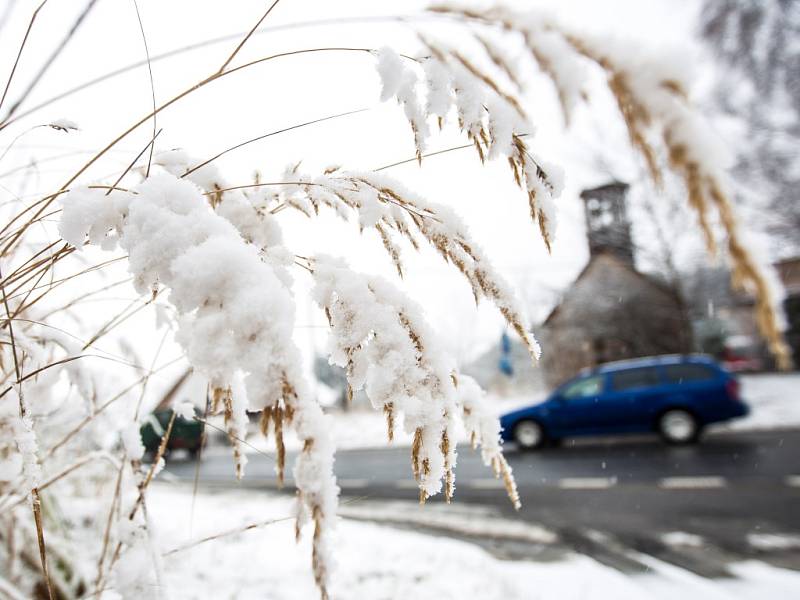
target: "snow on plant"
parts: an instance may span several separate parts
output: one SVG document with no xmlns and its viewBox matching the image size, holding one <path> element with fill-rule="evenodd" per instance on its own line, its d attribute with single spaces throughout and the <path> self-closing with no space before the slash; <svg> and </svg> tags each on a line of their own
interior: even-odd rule
<svg viewBox="0 0 800 600">
<path fill-rule="evenodd" d="M 492 468 L 496 477 L 502 477 L 509 497 L 516 508 L 521 506 L 512 471 L 503 454 L 500 434 L 501 428 L 497 418 L 485 401 L 485 393 L 473 378 L 465 375 L 457 375 L 453 373 L 452 379 L 457 391 L 457 401 L 461 409 L 465 428 L 470 437 L 471 444 L 474 449 L 480 446 L 482 459 L 485 465 Z"/>
<path fill-rule="evenodd" d="M 509 496 L 517 509 L 520 505 L 510 468 L 502 456 L 499 441 L 500 428 L 497 418 L 482 406 L 482 391 L 472 379 L 464 376 L 461 386 L 452 364 L 437 347 L 435 335 L 424 319 L 421 309 L 383 278 L 356 275 L 343 261 L 319 255 L 311 261 L 315 285 L 312 294 L 316 302 L 323 308 L 331 326 L 331 361 L 346 369 L 350 391 L 364 389 L 373 406 L 386 414 L 388 439 L 393 440 L 397 414 L 401 415 L 405 431 L 413 436 L 411 455 L 413 473 L 419 484 L 421 503 L 444 488 L 445 499 L 450 502 L 455 488 L 454 466 L 456 461 L 454 426 L 456 417 L 462 418 L 474 444 L 481 444 L 484 462 L 504 478 Z"/>
<path fill-rule="evenodd" d="M 331 362 L 346 368 L 349 386 L 353 390 L 365 389 L 373 407 L 385 411 L 389 441 L 394 437 L 395 414 L 402 414 L 404 429 L 414 436 L 411 455 L 413 473 L 420 486 L 420 502 L 442 490 L 443 480 L 445 497 L 449 503 L 454 491 L 455 437 L 453 430 L 456 407 L 448 366 L 435 350 L 433 336 L 422 319 L 420 308 L 409 301 L 393 286 L 381 278 L 355 275 L 343 262 L 320 256 L 311 261 L 315 284 L 312 296 L 325 311 L 331 327 Z"/>
<path fill-rule="evenodd" d="M 294 276 L 310 277 L 313 299 L 328 317 L 330 361 L 345 368 L 350 391 L 363 389 L 375 409 L 385 412 L 389 440 L 399 426 L 412 436 L 411 467 L 422 501 L 439 492 L 450 502 L 455 490 L 456 449 L 454 427 L 460 421 L 517 508 L 521 501 L 500 444 L 500 424 L 485 405 L 483 391 L 442 352 L 422 309 L 389 280 L 354 272 L 340 256 L 297 256 L 282 235 L 282 211 L 294 210 L 312 219 L 324 211 L 377 234 L 400 279 L 406 276 L 403 252 L 428 245 L 467 280 L 475 300 L 492 302 L 527 346 L 534 362 L 541 351 L 510 285 L 498 274 L 454 208 L 427 200 L 381 170 L 335 167 L 319 172 L 303 172 L 299 156 L 273 180 L 234 185 L 224 180 L 213 158 L 200 163 L 182 150 L 156 152 L 157 133 L 131 166 L 108 181 L 93 181 L 92 166 L 129 134 L 193 92 L 255 65 L 301 53 L 351 52 L 370 59 L 380 79 L 382 101 L 396 100 L 412 130 L 416 159 L 422 165 L 437 129 L 458 128 L 482 161 L 505 161 L 548 250 L 556 242 L 557 200 L 563 188 L 561 171 L 538 156 L 534 126 L 525 101 L 534 67 L 551 79 L 566 120 L 587 95 L 584 86 L 588 69 L 602 70 L 635 146 L 657 180 L 667 167 L 681 176 L 710 247 L 717 241 L 711 217 L 720 219 L 737 282 L 755 292 L 760 328 L 779 361 L 787 356 L 765 280 L 742 239 L 725 188 L 724 159 L 688 100 L 689 81 L 674 63 L 652 59 L 621 44 L 572 32 L 545 14 L 442 6 L 431 9 L 422 21 L 404 20 L 416 29 L 418 46 L 411 55 L 388 48 L 321 48 L 292 50 L 233 66 L 240 49 L 278 3 L 274 3 L 219 68 L 154 109 L 116 137 L 59 187 L 14 211 L 0 231 L 0 277 L 4 314 L 0 342 L 0 561 L 10 565 L 10 589 L 18 586 L 23 597 L 43 582 L 51 597 L 76 598 L 111 590 L 131 598 L 160 587 L 160 555 L 147 515 L 147 487 L 158 474 L 176 415 L 194 419 L 194 407 L 178 403 L 151 466 L 144 465 L 140 427 L 151 403 L 146 385 L 154 370 L 92 350 L 95 343 L 124 320 L 126 313 L 111 315 L 101 330 L 70 337 L 57 317 L 71 314 L 80 325 L 80 302 L 116 282 L 63 301 L 51 293 L 64 282 L 102 270 L 103 263 L 63 276 L 63 265 L 77 263 L 86 245 L 124 255 L 141 307 L 156 305 L 159 322 L 170 318 L 187 361 L 208 380 L 210 413 L 220 413 L 231 443 L 236 477 L 245 475 L 247 411 L 261 412 L 261 431 L 276 442 L 276 473 L 282 483 L 285 466 L 284 431 L 291 426 L 304 443 L 292 471 L 297 489 L 295 516 L 298 537 L 306 521 L 313 524 L 312 569 L 322 597 L 326 598 L 332 563 L 338 490 L 333 472 L 334 452 L 325 417 L 302 374 L 300 352 L 291 339 L 295 325 Z M 61 505 L 80 506 L 99 490 L 107 501 L 83 538 L 57 522 Z M 116 377 L 89 366 L 91 357 L 122 362 L 137 373 L 134 383 L 120 390 Z M 0 119 L 0 132 L 41 107 L 16 112 L 30 89 Z M 433 20 L 467 35 L 457 43 L 427 25 Z M 76 124 L 62 118 L 40 126 L 72 133 Z M 58 201 L 63 208 L 57 235 L 46 227 Z M 0 106 L 13 81 L 13 69 Z"/>
<path fill-rule="evenodd" d="M 543 239 L 549 251 L 554 239 L 556 224 L 554 200 L 560 195 L 563 186 L 560 168 L 548 165 L 535 157 L 523 139 L 533 129 L 519 99 L 512 93 L 503 91 L 490 74 L 486 73 L 457 51 L 440 46 L 421 36 L 422 41 L 431 55 L 423 60 L 421 67 L 413 61 L 404 61 L 390 48 L 384 48 L 377 52 L 377 66 L 383 85 L 382 101 L 394 96 L 403 107 L 414 134 L 418 161 L 422 161 L 428 131 L 427 124 L 433 117 L 442 129 L 452 109 L 457 114 L 459 127 L 473 144 L 481 160 L 503 157 L 509 162 L 516 183 L 527 192 L 532 220 L 538 222 Z"/>
<path fill-rule="evenodd" d="M 286 261 L 273 264 L 274 256 L 292 256 L 276 248 L 281 239 L 272 217 L 256 218 L 260 197 L 250 198 L 238 191 L 227 191 L 218 175 L 194 183 L 171 174 L 189 172 L 180 156 L 161 161 L 173 173 L 157 174 L 127 191 L 79 187 L 64 196 L 60 232 L 63 239 L 77 247 L 93 242 L 108 250 L 116 243 L 125 250 L 138 292 L 145 294 L 164 286 L 180 315 L 177 337 L 192 365 L 208 378 L 214 390 L 212 412 L 221 407 L 234 451 L 237 478 L 243 475 L 246 460 L 240 445 L 245 435 L 246 411 L 262 411 L 262 430 L 276 437 L 278 478 L 282 481 L 285 455 L 282 437 L 284 426 L 293 426 L 305 445 L 295 466 L 294 477 L 298 490 L 298 531 L 309 514 L 315 523 L 314 571 L 321 588 L 326 588 L 329 557 L 327 547 L 338 491 L 332 474 L 333 450 L 319 405 L 310 397 L 299 369 L 299 355 L 291 340 L 294 317 L 294 303 L 285 273 Z M 314 296 L 329 316 L 333 334 L 344 338 L 330 359 L 347 367 L 352 389 L 365 388 L 374 405 L 387 413 L 390 440 L 396 413 L 402 414 L 405 428 L 414 435 L 411 466 L 419 484 L 421 501 L 443 489 L 448 502 L 454 491 L 456 392 L 450 375 L 454 366 L 445 363 L 418 308 L 387 282 L 374 278 L 367 281 L 335 261 L 317 257 L 307 262 L 316 283 Z M 414 196 L 387 177 L 372 173 L 329 173 L 306 183 L 294 168 L 285 174 L 296 181 L 278 190 L 276 200 L 305 213 L 325 205 L 358 213 L 360 226 L 385 227 L 412 239 L 411 226 L 464 274 L 477 297 L 491 298 L 537 356 L 539 351 L 507 285 L 495 273 L 454 212 Z M 130 458 L 139 458 L 142 452 L 127 430 L 123 437 Z M 514 504 L 519 504 L 507 464 L 502 463 Z M 384 230 L 384 240 L 401 273 L 399 258 Z M 211 201 L 200 183 L 217 192 Z"/>
<path fill-rule="evenodd" d="M 214 212 L 199 188 L 191 182 L 166 174 L 153 176 L 128 192 L 112 191 L 107 202 L 117 210 L 110 220 L 113 238 L 126 252 L 137 290 L 146 294 L 162 284 L 170 290 L 169 299 L 181 314 L 176 337 L 193 366 L 207 376 L 214 390 L 215 405 L 221 404 L 234 450 L 237 478 L 244 474 L 245 457 L 240 446 L 247 418 L 245 411 L 269 409 L 277 428 L 291 423 L 305 446 L 295 465 L 294 476 L 298 491 L 298 530 L 309 516 L 314 522 L 314 572 L 321 589 L 326 588 L 329 538 L 335 513 L 335 500 L 338 490 L 333 475 L 333 451 L 322 410 L 310 394 L 301 372 L 299 352 L 291 340 L 294 318 L 294 304 L 291 293 L 270 264 L 262 260 L 256 247 L 246 242 L 231 222 Z M 106 192 L 80 187 L 66 195 L 60 231 L 65 240 L 79 247 L 95 227 L 91 208 Z M 277 464 L 280 479 L 283 475 L 283 457 Z"/>
<path fill-rule="evenodd" d="M 541 350 L 530 330 L 525 312 L 519 305 L 510 287 L 494 269 L 457 214 L 448 206 L 429 202 L 390 177 L 378 172 L 354 172 L 329 169 L 326 173 L 313 177 L 305 176 L 293 168 L 286 171 L 285 178 L 292 180 L 292 185 L 277 191 L 279 201 L 309 216 L 318 213 L 321 207 L 333 208 L 336 215 L 346 220 L 356 216 L 360 229 L 373 227 L 379 234 L 383 244 L 399 275 L 403 277 L 401 250 L 397 238 L 405 239 L 417 250 L 423 239 L 465 277 L 471 288 L 476 303 L 483 299 L 493 302 L 511 327 L 516 331 L 529 350 L 533 359 L 538 360 Z"/>
</svg>

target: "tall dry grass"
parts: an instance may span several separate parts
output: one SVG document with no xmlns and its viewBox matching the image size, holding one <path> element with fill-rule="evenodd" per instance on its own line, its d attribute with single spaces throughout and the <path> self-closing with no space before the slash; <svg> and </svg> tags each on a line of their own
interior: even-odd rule
<svg viewBox="0 0 800 600">
<path fill-rule="evenodd" d="M 10 576 L 0 575 L 4 588 L 16 589 L 32 577 L 40 579 L 32 588 L 38 597 L 69 598 L 99 597 L 127 548 L 113 526 L 118 519 L 136 520 L 147 507 L 147 492 L 166 447 L 173 421 L 168 426 L 151 467 L 126 458 L 125 448 L 93 448 L 87 433 L 96 421 L 135 392 L 140 406 L 150 377 L 170 365 L 144 367 L 132 361 L 122 361 L 134 374 L 133 382 L 107 397 L 90 397 L 87 415 L 60 423 L 58 414 L 46 416 L 34 431 L 40 435 L 38 450 L 32 449 L 41 477 L 20 477 L 0 485 L 0 540 Z M 68 283 L 84 280 L 126 257 L 118 257 L 88 266 L 74 262 L 76 248 L 58 239 L 41 239 L 36 227 L 59 215 L 58 199 L 91 175 L 93 166 L 137 130 L 152 122 L 150 140 L 122 172 L 93 188 L 129 194 L 128 182 L 151 172 L 158 135 L 157 116 L 202 89 L 255 66 L 299 54 L 358 53 L 370 58 L 376 49 L 341 46 L 292 49 L 236 64 L 240 51 L 251 43 L 278 4 L 272 2 L 219 65 L 212 65 L 205 76 L 167 100 L 153 106 L 98 149 L 57 188 L 15 208 L 0 229 L 0 288 L 4 315 L 0 326 L 0 403 L 15 398 L 18 422 L 29 423 L 28 391 L 51 373 L 73 367 L 70 378 L 88 377 L 88 359 L 109 357 L 91 350 L 135 315 L 153 305 L 161 293 L 159 289 L 108 315 L 100 329 L 83 332 L 78 346 L 66 348 L 39 332 L 65 313 L 79 316 L 87 301 L 128 281 L 106 283 L 67 298 L 58 293 Z M 508 299 L 504 283 L 496 279 L 485 258 L 465 230 L 451 226 L 440 209 L 391 183 L 379 173 L 333 169 L 319 174 L 286 173 L 283 180 L 230 185 L 223 182 L 203 193 L 214 210 L 229 193 L 274 188 L 280 192 L 268 209 L 270 217 L 291 209 L 313 218 L 323 209 L 351 221 L 357 218 L 366 193 L 382 210 L 374 226 L 398 275 L 405 276 L 401 244 L 417 249 L 427 244 L 467 279 L 475 299 L 491 300 L 535 356 L 539 351 L 523 317 Z M 684 180 L 689 203 L 712 252 L 717 250 L 711 216 L 719 218 L 735 283 L 755 294 L 758 325 L 780 365 L 788 367 L 788 355 L 765 278 L 742 239 L 731 202 L 717 173 L 711 172 L 666 124 L 654 146 L 652 131 L 658 119 L 631 81 L 632 73 L 598 48 L 549 21 L 543 30 L 560 37 L 564 47 L 604 72 L 634 146 L 657 182 L 668 168 Z M 481 12 L 437 6 L 417 26 L 422 55 L 464 70 L 521 118 L 527 118 L 524 95 L 526 77 L 496 39 L 497 34 L 517 37 L 554 85 L 567 121 L 576 101 L 559 64 L 543 51 L 531 31 L 521 29 L 514 15 L 500 10 Z M 73 559 L 60 543 L 50 546 L 50 536 L 59 537 L 57 502 L 70 502 L 54 484 L 80 478 L 103 480 L 109 509 L 99 525 L 100 544 L 86 551 L 96 558 L 95 576 L 88 579 L 70 565 Z M 80 28 L 96 1 L 87 2 L 51 55 L 47 56 L 24 88 L 17 85 L 17 66 L 24 57 L 29 35 L 40 22 L 47 0 L 34 9 L 0 97 L 0 135 L 13 125 L 68 96 L 127 71 L 203 45 L 197 44 L 147 59 L 79 85 L 44 102 L 25 108 L 32 91 Z M 554 190 L 550 175 L 532 154 L 524 132 L 516 132 L 506 159 L 548 249 L 552 245 L 550 221 L 539 194 Z M 283 429 L 293 426 L 296 392 L 288 378 L 281 380 L 281 395 L 261 412 L 261 432 L 274 436 L 279 477 L 282 481 L 286 457 Z M 411 453 L 412 471 L 421 484 L 420 499 L 428 497 L 422 486 L 431 469 L 425 452 L 440 453 L 445 464 L 444 493 L 449 502 L 453 494 L 452 441 L 446 428 L 434 433 L 435 448 L 425 448 L 426 430 L 416 428 Z M 222 415 L 234 451 L 237 475 L 241 477 L 242 437 L 234 428 L 230 387 L 210 389 L 204 421 L 217 412 Z M 423 26 L 432 18 L 463 25 L 483 54 L 479 60 L 431 35 Z M 488 125 L 464 131 L 469 144 L 433 153 L 419 149 L 410 160 L 426 164 L 431 156 L 473 147 L 482 163 L 492 153 L 493 134 Z M 325 526 L 322 506 L 311 504 L 310 517 L 315 524 L 313 570 L 323 598 L 327 597 L 327 565 L 316 542 Z M 184 171 L 185 178 L 241 146 L 294 129 L 349 115 L 352 111 L 298 124 L 246 140 Z M 520 500 L 508 465 L 500 452 L 489 454 L 489 462 L 516 506 Z M 421 368 L 426 368 L 423 337 L 409 317 L 400 311 L 395 316 L 418 351 Z M 4 438 L 0 459 L 20 450 L 12 442 L 21 436 L 0 418 Z M 677 81 L 660 81 L 662 89 L 688 110 L 687 93 Z M 383 404 L 390 442 L 399 417 L 394 402 Z M 313 276 L 316 264 L 309 257 L 295 256 L 295 265 Z M 433 378 L 436 386 L 459 388 L 457 373 L 453 377 Z M 124 487 L 135 481 L 133 506 L 125 506 Z M 224 532 L 192 543 L 204 543 L 235 532 Z M 314 440 L 308 438 L 303 452 L 312 453 Z M 167 551 L 167 555 L 189 548 L 190 544 Z M 474 408 L 461 406 L 466 419 Z M 354 361 L 359 347 L 348 349 Z M 14 144 L 0 137 L 0 147 Z M 274 520 L 246 527 L 264 527 Z M 146 48 L 145 27 L 139 22 Z M 331 307 L 325 306 L 332 327 Z"/>
</svg>

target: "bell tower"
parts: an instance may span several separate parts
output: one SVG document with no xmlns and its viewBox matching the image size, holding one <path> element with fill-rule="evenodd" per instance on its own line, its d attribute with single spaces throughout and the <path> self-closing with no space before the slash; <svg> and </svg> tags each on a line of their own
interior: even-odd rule
<svg viewBox="0 0 800 600">
<path fill-rule="evenodd" d="M 619 182 L 613 182 L 602 186 L 585 190 L 580 195 L 584 203 L 590 258 L 602 253 L 611 254 L 633 266 L 634 262 L 634 253 L 631 235 L 631 228 L 626 209 L 626 198 L 629 185 Z"/>
</svg>

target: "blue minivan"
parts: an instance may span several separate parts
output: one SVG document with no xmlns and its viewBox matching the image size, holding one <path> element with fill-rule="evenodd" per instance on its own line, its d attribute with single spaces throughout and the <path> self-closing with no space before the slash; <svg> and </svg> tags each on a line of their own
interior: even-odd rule
<svg viewBox="0 0 800 600">
<path fill-rule="evenodd" d="M 750 408 L 739 398 L 739 384 L 736 378 L 705 355 L 673 355 L 635 359 L 605 364 L 583 372 L 557 389 L 542 403 L 516 410 L 501 417 L 503 441 L 514 441 L 521 449 L 534 449 L 549 443 L 554 444 L 566 437 L 656 432 L 669 444 L 695 443 L 706 425 L 748 415 Z"/>
</svg>

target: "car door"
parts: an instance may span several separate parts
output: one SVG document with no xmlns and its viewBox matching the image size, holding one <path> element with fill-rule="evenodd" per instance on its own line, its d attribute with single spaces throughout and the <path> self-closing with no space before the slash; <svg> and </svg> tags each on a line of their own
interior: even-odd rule
<svg viewBox="0 0 800 600">
<path fill-rule="evenodd" d="M 609 388 L 604 397 L 603 425 L 607 430 L 620 431 L 641 431 L 650 429 L 663 391 L 660 387 L 661 383 L 660 377 L 656 367 L 638 367 L 613 372 L 609 374 Z"/>
<path fill-rule="evenodd" d="M 601 401 L 606 385 L 606 377 L 603 373 L 583 377 L 563 386 L 554 398 L 548 403 L 549 421 L 553 424 L 552 428 L 561 436 L 590 433 L 594 430 L 602 412 Z"/>
<path fill-rule="evenodd" d="M 663 370 L 667 385 L 667 401 L 671 405 L 684 407 L 691 410 L 703 421 L 713 421 L 717 415 L 725 415 L 730 409 L 730 402 L 728 394 L 725 388 L 725 379 L 719 372 L 708 365 L 688 363 L 682 363 L 671 365 L 664 365 Z"/>
</svg>

